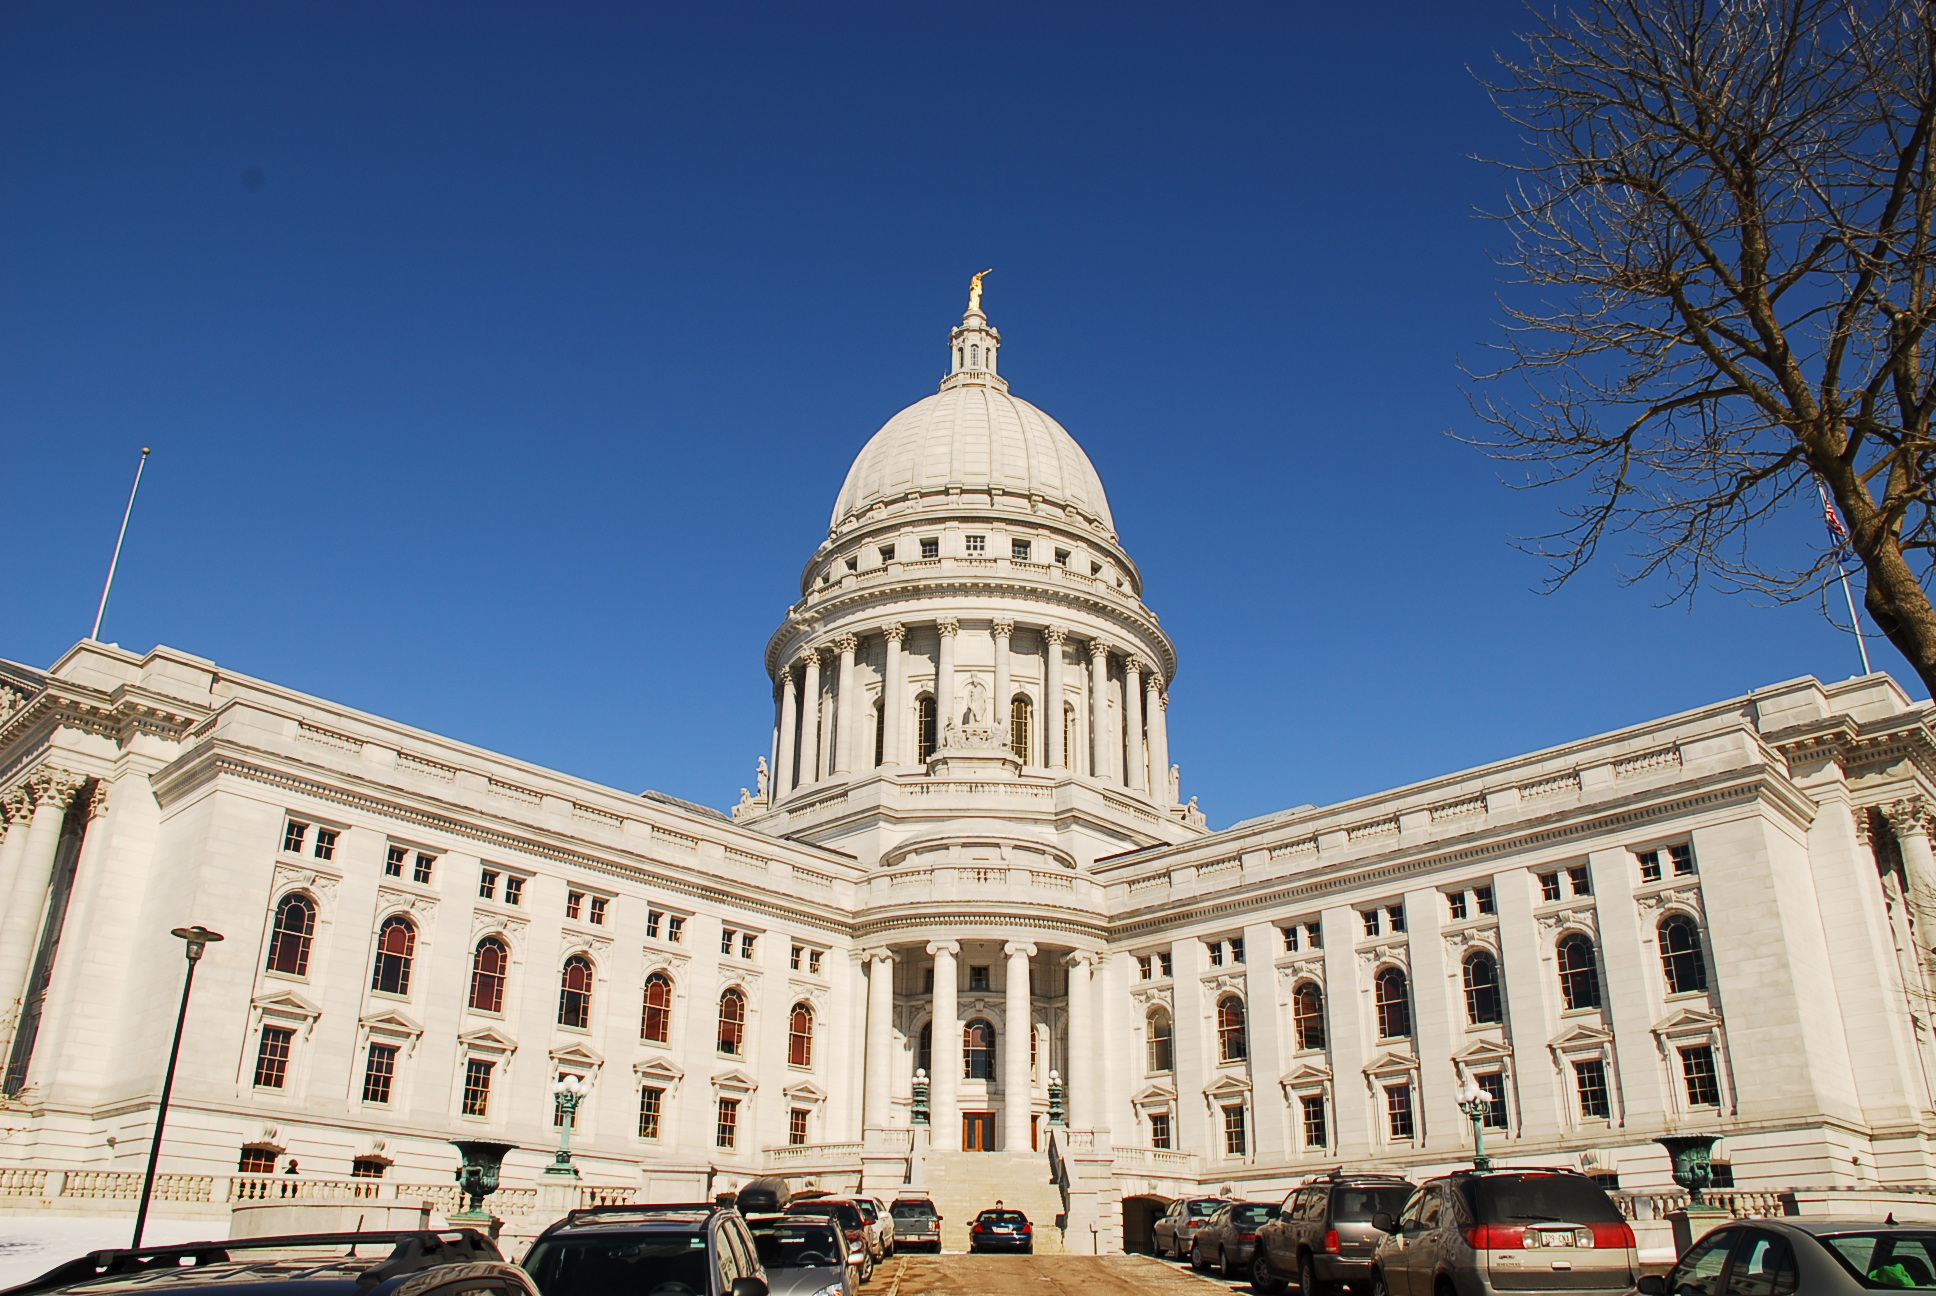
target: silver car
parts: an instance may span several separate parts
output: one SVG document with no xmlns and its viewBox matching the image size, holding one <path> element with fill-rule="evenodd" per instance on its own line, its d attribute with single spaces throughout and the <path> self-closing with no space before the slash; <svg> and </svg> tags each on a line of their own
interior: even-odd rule
<svg viewBox="0 0 1936 1296">
<path fill-rule="evenodd" d="M 1466 1171 L 1434 1179 L 1419 1186 L 1396 1221 L 1382 1212 L 1372 1223 L 1386 1234 L 1372 1256 L 1373 1296 L 1490 1296 L 1494 1293 L 1625 1296 L 1640 1277 L 1635 1235 L 1616 1205 L 1593 1180 L 1572 1170 L 1513 1168 L 1484 1172 Z"/>
<path fill-rule="evenodd" d="M 766 1275 L 770 1296 L 855 1296 L 858 1290 L 853 1266 L 847 1263 L 845 1242 L 833 1222 L 825 1217 L 782 1215 L 751 1216 L 747 1222 Z"/>
<path fill-rule="evenodd" d="M 1724 1293 L 1753 1293 L 1757 1296 L 1843 1296 L 1883 1289 L 1936 1289 L 1936 1225 L 1838 1219 L 1785 1217 L 1780 1219 L 1741 1219 L 1724 1224 L 1700 1238 L 1665 1276 L 1646 1275 L 1637 1288 L 1645 1296 L 1720 1296 Z"/>
</svg>

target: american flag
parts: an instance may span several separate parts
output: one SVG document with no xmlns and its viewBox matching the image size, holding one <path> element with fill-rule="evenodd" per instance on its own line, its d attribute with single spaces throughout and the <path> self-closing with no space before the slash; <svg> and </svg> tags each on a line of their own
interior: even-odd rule
<svg viewBox="0 0 1936 1296">
<path fill-rule="evenodd" d="M 1824 520 L 1831 537 L 1833 548 L 1838 552 L 1848 548 L 1850 543 L 1850 535 L 1829 499 L 1823 482 L 1818 477 L 1817 484 L 1822 504 Z"/>
</svg>

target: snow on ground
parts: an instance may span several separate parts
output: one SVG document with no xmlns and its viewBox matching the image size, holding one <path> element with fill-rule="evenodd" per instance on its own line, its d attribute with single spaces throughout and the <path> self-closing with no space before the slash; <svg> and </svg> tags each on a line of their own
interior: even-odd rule
<svg viewBox="0 0 1936 1296">
<path fill-rule="evenodd" d="M 102 1249 L 127 1247 L 130 1242 L 134 1216 L 70 1218 L 33 1214 L 0 1215 L 0 1290 L 29 1280 L 65 1261 Z M 225 1221 L 151 1219 L 147 1223 L 143 1242 L 155 1245 L 194 1241 L 226 1235 Z"/>
</svg>

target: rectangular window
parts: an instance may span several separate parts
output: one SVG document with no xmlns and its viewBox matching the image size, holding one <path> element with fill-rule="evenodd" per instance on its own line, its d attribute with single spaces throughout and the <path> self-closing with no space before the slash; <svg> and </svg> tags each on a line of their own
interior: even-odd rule
<svg viewBox="0 0 1936 1296">
<path fill-rule="evenodd" d="M 667 917 L 666 938 L 670 943 L 682 943 L 685 923 L 685 918 L 678 915 L 671 915 Z"/>
<path fill-rule="evenodd" d="M 790 946 L 789 965 L 791 969 L 797 971 L 801 969 L 802 957 L 804 952 L 803 947 L 796 945 Z"/>
<path fill-rule="evenodd" d="M 661 928 L 664 917 L 662 911 L 654 910 L 648 910 L 648 914 L 645 931 L 647 938 L 656 939 L 660 936 Z"/>
<path fill-rule="evenodd" d="M 1284 952 L 1297 952 L 1300 947 L 1300 929 L 1294 924 L 1281 930 Z"/>
<path fill-rule="evenodd" d="M 896 548 L 892 543 L 887 545 L 880 546 L 878 551 L 880 560 L 883 564 L 893 562 L 895 558 Z"/>
<path fill-rule="evenodd" d="M 1691 853 L 1691 846 L 1687 844 L 1668 846 L 1667 852 L 1671 862 L 1672 873 L 1676 876 L 1688 876 L 1694 873 L 1694 864 Z"/>
<path fill-rule="evenodd" d="M 1029 540 L 1012 540 L 1011 547 L 1012 560 L 1026 562 L 1031 560 L 1032 545 Z"/>
<path fill-rule="evenodd" d="M 919 542 L 921 559 L 934 559 L 939 557 L 939 543 L 938 538 L 922 538 Z"/>
<path fill-rule="evenodd" d="M 1171 1118 L 1168 1113 L 1152 1113 L 1149 1118 L 1150 1126 L 1150 1144 L 1152 1148 L 1166 1150 L 1172 1148 Z"/>
<path fill-rule="evenodd" d="M 1314 950 L 1323 949 L 1323 938 L 1321 920 L 1314 920 L 1305 924 L 1305 933 L 1309 947 Z"/>
<path fill-rule="evenodd" d="M 339 834 L 336 830 L 320 828 L 317 829 L 314 851 L 314 857 L 321 860 L 332 860 Z"/>
<path fill-rule="evenodd" d="M 1324 1097 L 1320 1095 L 1307 1095 L 1300 1098 L 1304 1147 L 1308 1149 L 1322 1149 L 1328 1147 L 1328 1132 Z"/>
<path fill-rule="evenodd" d="M 309 825 L 295 820 L 289 820 L 286 824 L 283 851 L 294 854 L 301 854 Z"/>
<path fill-rule="evenodd" d="M 986 535 L 968 535 L 964 537 L 965 551 L 970 554 L 982 554 L 986 552 Z"/>
<path fill-rule="evenodd" d="M 660 1135 L 664 1093 L 662 1088 L 648 1086 L 641 1089 L 640 1098 L 638 1136 L 644 1139 L 658 1139 Z"/>
<path fill-rule="evenodd" d="M 756 936 L 750 933 L 741 933 L 739 955 L 741 959 L 750 960 L 754 959 Z"/>
<path fill-rule="evenodd" d="M 1476 1085 L 1489 1099 L 1482 1118 L 1482 1128 L 1504 1130 L 1509 1128 L 1505 1083 L 1502 1072 L 1475 1074 L 1473 1078 Z"/>
<path fill-rule="evenodd" d="M 733 952 L 735 939 L 738 933 L 736 929 L 722 928 L 720 951 L 722 955 L 730 956 Z"/>
<path fill-rule="evenodd" d="M 1601 1060 L 1575 1062 L 1574 1067 L 1580 1112 L 1583 1118 L 1610 1119 L 1611 1112 L 1609 1091 L 1607 1087 L 1604 1064 Z"/>
<path fill-rule="evenodd" d="M 368 1048 L 362 1096 L 362 1101 L 370 1103 L 387 1104 L 391 1101 L 396 1059 L 399 1051 L 397 1046 L 371 1043 Z"/>
<path fill-rule="evenodd" d="M 1561 897 L 1559 877 L 1558 872 L 1552 872 L 1537 875 L 1541 890 L 1541 902 L 1558 901 Z"/>
<path fill-rule="evenodd" d="M 589 899 L 588 917 L 589 922 L 594 925 L 605 925 L 609 902 L 607 897 L 594 896 Z"/>
<path fill-rule="evenodd" d="M 808 957 L 808 969 L 809 975 L 818 976 L 822 974 L 822 968 L 824 953 L 819 950 L 810 950 Z"/>
<path fill-rule="evenodd" d="M 1231 959 L 1234 964 L 1243 964 L 1246 960 L 1244 938 L 1234 937 L 1228 943 Z"/>
<path fill-rule="evenodd" d="M 1453 921 L 1460 921 L 1468 918 L 1468 902 L 1465 892 L 1446 893 L 1446 898 L 1449 914 L 1449 919 Z"/>
<path fill-rule="evenodd" d="M 387 850 L 384 871 L 386 876 L 401 877 L 403 873 L 403 867 L 407 859 L 408 853 L 407 849 L 401 846 L 391 845 Z"/>
<path fill-rule="evenodd" d="M 1688 1103 L 1692 1106 L 1719 1106 L 1721 1100 L 1712 1046 L 1702 1045 L 1683 1048 L 1679 1050 Z"/>
<path fill-rule="evenodd" d="M 371 1157 L 353 1158 L 350 1177 L 375 1178 L 383 1178 L 389 1163 L 382 1159 Z"/>
<path fill-rule="evenodd" d="M 1391 933 L 1396 934 L 1404 933 L 1406 929 L 1405 912 L 1402 904 L 1388 907 L 1387 912 Z"/>
<path fill-rule="evenodd" d="M 238 1173 L 249 1174 L 268 1174 L 275 1172 L 277 1153 L 267 1148 L 251 1147 L 243 1147 L 240 1152 L 237 1169 Z"/>
<path fill-rule="evenodd" d="M 1065 568 L 1069 566 L 1071 555 L 1069 550 L 1058 548 L 1054 550 L 1054 561 Z"/>
<path fill-rule="evenodd" d="M 1365 937 L 1376 937 L 1380 935 L 1382 930 L 1382 916 L 1380 911 L 1376 909 L 1360 911 Z"/>
<path fill-rule="evenodd" d="M 1137 956 L 1139 979 L 1145 981 L 1153 979 L 1153 959 L 1149 956 Z"/>
<path fill-rule="evenodd" d="M 510 906 L 521 906 L 526 879 L 520 876 L 509 875 L 504 878 L 504 903 Z"/>
<path fill-rule="evenodd" d="M 990 989 L 989 965 L 971 965 L 969 969 L 969 990 L 986 990 Z"/>
<path fill-rule="evenodd" d="M 789 1111 L 788 1146 L 805 1146 L 808 1141 L 808 1123 L 811 1110 L 802 1108 L 794 1108 Z"/>
<path fill-rule="evenodd" d="M 568 920 L 581 920 L 585 897 L 584 893 L 577 891 L 568 891 L 565 909 L 565 915 Z"/>
<path fill-rule="evenodd" d="M 286 1085 L 287 1070 L 294 1033 L 292 1029 L 264 1025 L 261 1032 L 254 1076 L 254 1085 L 259 1088 L 282 1089 Z"/>
<path fill-rule="evenodd" d="M 846 558 L 844 562 L 846 570 L 850 572 L 857 571 L 858 565 L 858 555 L 853 555 Z"/>
<path fill-rule="evenodd" d="M 1159 952 L 1158 957 L 1161 978 L 1170 979 L 1173 975 L 1173 961 L 1171 952 Z"/>
<path fill-rule="evenodd" d="M 479 879 L 478 894 L 480 898 L 489 899 L 495 899 L 500 875 L 496 870 L 485 869 L 480 871 Z"/>
<path fill-rule="evenodd" d="M 1593 894 L 1589 869 L 1585 866 L 1575 866 L 1568 869 L 1568 876 L 1573 896 L 1589 896 Z"/>
<path fill-rule="evenodd" d="M 723 1097 L 718 1101 L 715 1146 L 728 1150 L 736 1148 L 738 1110 L 741 1100 Z"/>
<path fill-rule="evenodd" d="M 1482 915 L 1496 915 L 1496 904 L 1493 887 L 1489 886 L 1481 886 L 1474 889 L 1473 895 L 1478 913 Z"/>
<path fill-rule="evenodd" d="M 1410 1084 L 1387 1085 L 1384 1090 L 1385 1095 L 1389 1138 L 1394 1141 L 1411 1140 L 1415 1135 L 1413 1114 L 1412 1091 Z"/>
<path fill-rule="evenodd" d="M 1223 944 L 1219 941 L 1206 942 L 1209 966 L 1218 967 L 1223 965 Z"/>
<path fill-rule="evenodd" d="M 1640 879 L 1643 884 L 1661 881 L 1663 876 L 1662 859 L 1662 851 L 1648 851 L 1637 854 Z"/>
<path fill-rule="evenodd" d="M 494 1061 L 473 1058 L 467 1060 L 461 1104 L 461 1113 L 466 1116 L 487 1117 Z"/>
<path fill-rule="evenodd" d="M 1232 1104 L 1222 1108 L 1225 1155 L 1230 1156 L 1242 1156 L 1246 1154 L 1247 1148 L 1245 1109 L 1242 1104 Z"/>
<path fill-rule="evenodd" d="M 413 872 L 413 881 L 419 884 L 428 885 L 432 879 L 432 871 L 437 857 L 419 852 L 415 857 Z"/>
</svg>

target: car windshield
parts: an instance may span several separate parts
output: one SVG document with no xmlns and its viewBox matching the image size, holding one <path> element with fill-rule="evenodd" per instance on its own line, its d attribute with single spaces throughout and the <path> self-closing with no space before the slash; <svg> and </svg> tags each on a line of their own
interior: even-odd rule
<svg viewBox="0 0 1936 1296">
<path fill-rule="evenodd" d="M 707 1247 L 704 1231 L 656 1231 L 649 1233 L 617 1234 L 609 1233 L 544 1240 L 537 1243 L 523 1264 L 543 1296 L 705 1296 L 709 1289 Z"/>
<path fill-rule="evenodd" d="M 832 1217 L 846 1230 L 860 1230 L 864 1225 L 858 1210 L 850 1203 L 823 1203 L 811 1202 L 789 1206 L 787 1214 Z"/>
<path fill-rule="evenodd" d="M 872 1201 L 862 1201 L 856 1204 L 863 1218 L 871 1222 L 878 1218 L 878 1209 Z"/>
<path fill-rule="evenodd" d="M 930 1201 L 897 1201 L 890 1207 L 890 1214 L 896 1219 L 932 1219 L 937 1212 Z"/>
<path fill-rule="evenodd" d="M 1557 1221 L 1579 1224 L 1620 1223 L 1624 1217 L 1603 1189 L 1585 1177 L 1557 1174 L 1536 1175 L 1486 1176 L 1466 1180 L 1461 1186 L 1478 1222 L 1488 1224 L 1534 1223 Z"/>
<path fill-rule="evenodd" d="M 1332 1193 L 1331 1218 L 1333 1222 L 1363 1223 L 1371 1221 L 1374 1216 L 1382 1212 L 1395 1216 L 1401 1212 L 1412 1191 L 1409 1185 L 1370 1187 L 1339 1187 Z"/>
<path fill-rule="evenodd" d="M 771 1268 L 803 1268 L 839 1266 L 845 1263 L 843 1244 L 829 1224 L 783 1221 L 752 1225 L 752 1231 L 762 1265 Z"/>
<path fill-rule="evenodd" d="M 1207 1217 L 1214 1214 L 1223 1207 L 1226 1203 L 1214 1200 L 1191 1202 L 1188 1207 L 1188 1214 L 1192 1217 Z"/>
<path fill-rule="evenodd" d="M 1245 1204 L 1234 1208 L 1231 1213 L 1231 1222 L 1240 1226 L 1254 1226 L 1276 1217 L 1278 1210 L 1277 1206 L 1262 1204 Z"/>
<path fill-rule="evenodd" d="M 1018 1227 L 1027 1223 L 1026 1215 L 1016 1211 L 998 1211 L 990 1210 L 982 1213 L 978 1218 L 978 1223 L 1004 1227 Z"/>
<path fill-rule="evenodd" d="M 1936 1231 L 1889 1229 L 1876 1231 L 1822 1236 L 1820 1240 L 1864 1287 L 1871 1289 L 1936 1290 Z"/>
</svg>

